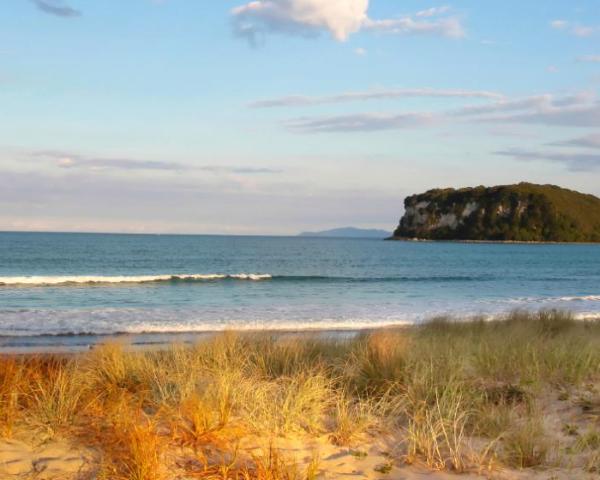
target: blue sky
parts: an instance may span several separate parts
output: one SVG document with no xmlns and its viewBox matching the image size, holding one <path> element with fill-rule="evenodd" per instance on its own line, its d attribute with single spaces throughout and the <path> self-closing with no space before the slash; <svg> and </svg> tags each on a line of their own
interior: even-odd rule
<svg viewBox="0 0 600 480">
<path fill-rule="evenodd" d="M 504 184 L 522 181 L 552 183 L 600 195 L 600 9 L 596 0 L 542 2 L 538 0 L 428 2 L 421 0 L 223 0 L 219 1 L 149 0 L 7 0 L 0 10 L 0 230 L 35 230 L 277 234 L 348 225 L 392 229 L 401 215 L 403 196 L 436 187 Z"/>
</svg>

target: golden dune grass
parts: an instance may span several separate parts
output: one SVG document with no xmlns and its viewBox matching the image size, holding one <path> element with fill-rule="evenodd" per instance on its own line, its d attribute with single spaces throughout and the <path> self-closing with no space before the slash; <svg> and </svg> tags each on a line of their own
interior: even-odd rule
<svg viewBox="0 0 600 480">
<path fill-rule="evenodd" d="M 291 459 L 283 458 L 276 449 L 249 454 L 241 452 L 240 444 L 253 438 L 329 436 L 331 443 L 350 446 L 369 437 L 392 436 L 395 440 L 389 454 L 391 464 L 422 464 L 431 469 L 461 472 L 499 468 L 524 468 L 569 465 L 595 472 L 600 466 L 600 426 L 596 409 L 600 410 L 600 323 L 575 321 L 565 312 L 541 312 L 536 314 L 514 313 L 501 320 L 457 322 L 450 319 L 437 319 L 419 327 L 381 330 L 348 339 L 330 337 L 226 333 L 192 346 L 175 346 L 159 351 L 132 351 L 119 344 L 105 345 L 82 355 L 9 357 L 0 358 L 0 436 L 9 437 L 27 428 L 75 441 L 98 452 L 95 478 L 150 480 L 169 478 L 167 472 L 177 469 L 197 478 L 225 478 L 296 479 L 316 477 L 319 467 L 318 454 L 302 469 Z M 549 398 L 569 403 L 572 412 L 580 412 L 588 428 L 580 432 L 568 425 L 556 434 L 543 421 Z M 184 450 L 193 452 L 192 457 L 176 456 Z"/>
</svg>

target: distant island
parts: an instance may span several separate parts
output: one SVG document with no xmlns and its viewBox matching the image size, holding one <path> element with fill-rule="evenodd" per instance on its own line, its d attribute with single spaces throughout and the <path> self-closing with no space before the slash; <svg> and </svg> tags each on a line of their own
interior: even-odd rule
<svg viewBox="0 0 600 480">
<path fill-rule="evenodd" d="M 600 199 L 590 194 L 585 194 L 552 185 L 540 185 L 527 183 L 513 185 L 452 189 L 436 189 L 405 198 L 405 213 L 393 235 L 392 239 L 540 242 L 600 242 Z"/>
<path fill-rule="evenodd" d="M 364 229 L 352 227 L 344 227 L 342 228 L 336 228 L 322 231 L 308 232 L 303 232 L 299 234 L 299 236 L 306 237 L 319 237 L 342 238 L 364 238 L 383 239 L 391 236 L 389 231 L 374 229 Z"/>
</svg>

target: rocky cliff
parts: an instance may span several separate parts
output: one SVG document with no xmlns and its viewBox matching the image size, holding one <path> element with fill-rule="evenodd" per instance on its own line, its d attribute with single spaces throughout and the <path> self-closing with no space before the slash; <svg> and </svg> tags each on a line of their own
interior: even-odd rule
<svg viewBox="0 0 600 480">
<path fill-rule="evenodd" d="M 600 242 L 600 198 L 551 185 L 540 185 L 522 183 L 517 185 L 455 189 L 437 189 L 405 198 L 405 213 L 394 233 L 394 238 L 413 238 L 439 240 L 543 241 L 566 242 Z"/>
</svg>

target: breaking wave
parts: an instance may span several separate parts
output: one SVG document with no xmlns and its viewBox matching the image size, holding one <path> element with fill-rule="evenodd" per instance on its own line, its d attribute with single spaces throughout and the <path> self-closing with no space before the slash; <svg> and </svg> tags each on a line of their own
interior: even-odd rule
<svg viewBox="0 0 600 480">
<path fill-rule="evenodd" d="M 531 305 L 549 303 L 574 302 L 600 302 L 600 295 L 583 295 L 581 296 L 561 296 L 551 297 L 522 297 L 510 298 L 493 301 L 492 303 L 521 304 L 533 304 Z M 485 301 L 480 301 L 480 303 L 485 303 Z"/>
<path fill-rule="evenodd" d="M 10 277 L 0 277 L 0 285 L 7 286 L 21 286 L 25 285 L 38 286 L 65 285 L 76 284 L 113 284 L 136 283 L 177 282 L 209 281 L 229 279 L 258 281 L 272 279 L 271 275 L 266 274 L 242 273 L 237 274 L 177 274 L 155 275 L 119 276 L 32 276 Z"/>
<path fill-rule="evenodd" d="M 600 301 L 600 295 L 588 295 L 584 296 L 571 296 L 559 297 L 558 300 L 567 302 L 578 301 Z"/>
<path fill-rule="evenodd" d="M 97 276 L 91 275 L 65 276 L 12 276 L 0 277 L 0 286 L 45 286 L 78 285 L 127 284 L 194 282 L 202 282 L 224 280 L 243 280 L 258 281 L 271 280 L 293 282 L 299 282 L 303 281 L 312 282 L 370 283 L 393 282 L 469 282 L 493 280 L 493 276 L 446 276 L 442 275 L 422 276 L 359 277 L 300 275 L 276 275 L 257 273 L 218 274 L 175 274 L 141 275 Z"/>
</svg>

